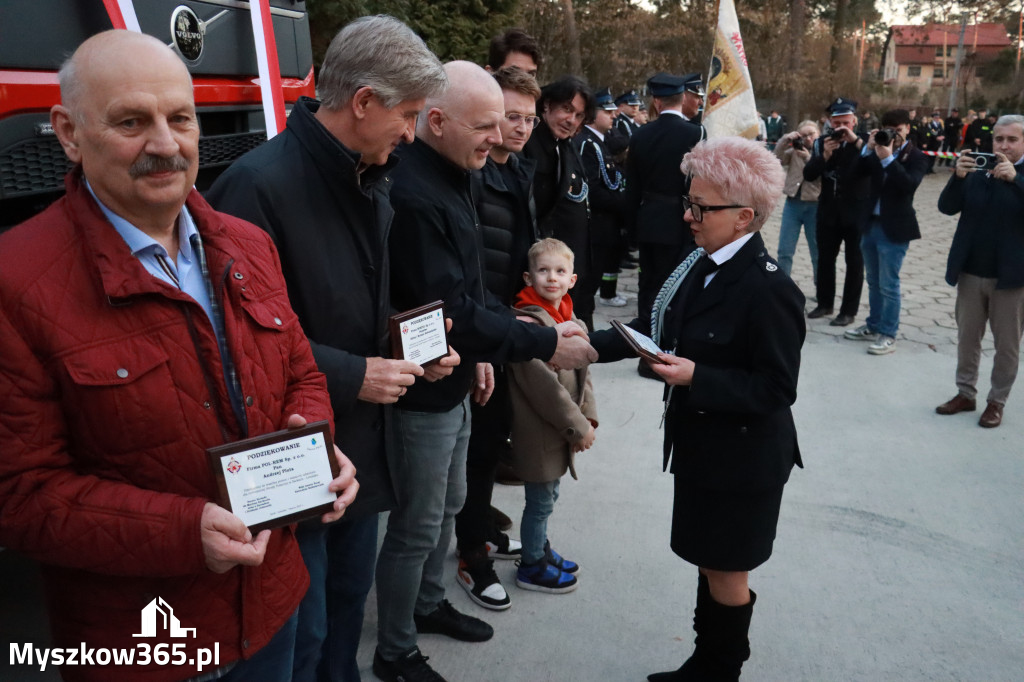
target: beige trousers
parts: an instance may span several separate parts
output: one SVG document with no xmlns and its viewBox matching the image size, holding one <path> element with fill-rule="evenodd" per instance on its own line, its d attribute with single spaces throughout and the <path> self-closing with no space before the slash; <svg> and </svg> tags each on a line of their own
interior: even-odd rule
<svg viewBox="0 0 1024 682">
<path fill-rule="evenodd" d="M 996 290 L 996 278 L 983 278 L 961 272 L 958 280 L 955 313 L 958 329 L 958 361 L 956 373 L 956 384 L 961 394 L 970 399 L 976 398 L 982 342 L 987 321 L 992 331 L 995 349 L 994 363 L 991 375 L 991 385 L 987 400 L 1001 405 L 1005 404 L 1018 371 L 1021 340 L 1024 329 L 1024 288 Z"/>
</svg>

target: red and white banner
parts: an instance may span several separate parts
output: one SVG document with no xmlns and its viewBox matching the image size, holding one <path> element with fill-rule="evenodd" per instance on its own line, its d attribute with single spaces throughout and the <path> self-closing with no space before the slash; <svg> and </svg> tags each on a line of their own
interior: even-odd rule
<svg viewBox="0 0 1024 682">
<path fill-rule="evenodd" d="M 132 0 L 103 0 L 107 12 L 115 29 L 125 29 L 137 32 L 142 32 L 134 9 Z"/>
<path fill-rule="evenodd" d="M 759 118 L 756 110 L 755 99 L 735 8 L 733 0 L 720 0 L 717 29 L 715 35 L 703 121 L 709 137 L 728 136 L 740 136 L 754 140 L 759 133 Z"/>
<path fill-rule="evenodd" d="M 268 140 L 283 130 L 286 124 L 282 85 L 276 45 L 268 0 L 250 0 L 250 7 L 264 112 L 266 123 L 266 133 Z"/>
</svg>

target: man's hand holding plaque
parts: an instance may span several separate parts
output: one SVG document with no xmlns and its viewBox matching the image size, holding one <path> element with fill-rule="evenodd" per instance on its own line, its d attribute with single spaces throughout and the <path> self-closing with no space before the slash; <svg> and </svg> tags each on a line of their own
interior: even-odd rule
<svg viewBox="0 0 1024 682">
<path fill-rule="evenodd" d="M 448 355 L 442 358 L 437 362 L 425 367 L 424 379 L 431 383 L 451 375 L 455 367 L 461 363 L 461 357 L 450 344 L 448 347 Z M 445 318 L 445 329 L 446 333 L 450 332 L 452 327 L 452 318 Z"/>
<path fill-rule="evenodd" d="M 322 522 L 329 523 L 340 519 L 357 494 L 359 485 L 355 478 L 355 467 L 331 440 L 328 422 L 322 421 L 308 426 L 301 415 L 290 415 L 286 430 L 207 449 L 220 492 L 220 509 L 204 509 L 202 532 L 204 552 L 211 570 L 223 572 L 238 564 L 251 565 L 260 564 L 266 545 L 263 531 L 321 515 Z M 253 532 L 260 534 L 252 540 Z"/>
<path fill-rule="evenodd" d="M 438 362 L 450 352 L 447 340 L 447 333 L 451 323 L 446 324 L 443 308 L 443 301 L 440 300 L 417 308 L 393 315 L 389 319 L 389 327 L 393 358 L 411 361 L 425 367 Z"/>
</svg>

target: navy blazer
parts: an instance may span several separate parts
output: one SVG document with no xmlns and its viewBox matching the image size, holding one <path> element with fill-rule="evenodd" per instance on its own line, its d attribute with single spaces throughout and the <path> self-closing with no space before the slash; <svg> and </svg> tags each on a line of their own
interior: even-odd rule
<svg viewBox="0 0 1024 682">
<path fill-rule="evenodd" d="M 1024 167 L 1018 165 L 1014 182 L 1008 182 L 992 177 L 983 172 L 972 172 L 962 179 L 952 174 L 938 201 L 938 208 L 943 214 L 960 216 L 949 254 L 945 279 L 951 285 L 955 285 L 973 247 L 975 236 L 984 226 L 993 229 L 997 256 L 997 289 L 1008 289 L 1024 286 Z"/>
<path fill-rule="evenodd" d="M 914 195 L 928 169 L 928 157 L 910 142 L 899 152 L 899 156 L 886 167 L 882 167 L 881 162 L 874 152 L 861 157 L 857 173 L 870 177 L 869 194 L 869 211 L 862 214 L 862 222 L 858 225 L 863 233 L 870 227 L 870 219 L 880 202 L 879 216 L 882 229 L 888 239 L 894 242 L 907 242 L 920 238 L 921 234 L 913 205 Z"/>
<path fill-rule="evenodd" d="M 679 309 L 691 283 L 685 282 L 668 308 L 659 345 L 695 362 L 692 385 L 674 387 L 666 416 L 664 454 L 666 463 L 671 455 L 673 474 L 689 476 L 698 486 L 721 490 L 755 490 L 785 484 L 794 464 L 803 467 L 790 406 L 795 402 L 801 350 L 806 333 L 803 294 L 768 254 L 760 234 L 756 234 L 723 266 L 689 308 Z M 628 345 L 612 329 L 591 333 L 591 341 L 603 362 L 631 356 Z M 629 325 L 648 334 L 650 323 L 636 319 Z"/>
</svg>

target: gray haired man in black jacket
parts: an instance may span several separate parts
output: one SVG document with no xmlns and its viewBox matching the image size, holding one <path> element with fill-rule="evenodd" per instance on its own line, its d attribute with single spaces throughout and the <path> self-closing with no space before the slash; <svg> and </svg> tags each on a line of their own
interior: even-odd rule
<svg viewBox="0 0 1024 682">
<path fill-rule="evenodd" d="M 377 545 L 378 513 L 395 507 L 394 479 L 399 466 L 394 448 L 386 442 L 393 405 L 417 379 L 435 380 L 452 371 L 457 355 L 425 372 L 417 363 L 389 358 L 388 319 L 390 312 L 388 239 L 393 213 L 389 199 L 395 147 L 414 138 L 415 121 L 427 97 L 442 92 L 448 82 L 439 61 L 407 26 L 390 17 L 364 17 L 343 28 L 329 47 L 319 78 L 320 101 L 302 99 L 292 111 L 285 131 L 235 162 L 212 187 L 207 198 L 220 209 L 251 221 L 270 233 L 278 248 L 291 302 L 309 339 L 319 369 L 326 375 L 335 419 L 335 440 L 357 467 L 362 494 L 342 521 L 334 525 L 300 524 L 297 535 L 312 583 L 300 607 L 293 676 L 297 680 L 360 680 L 356 659 L 365 601 L 372 584 Z"/>
</svg>

